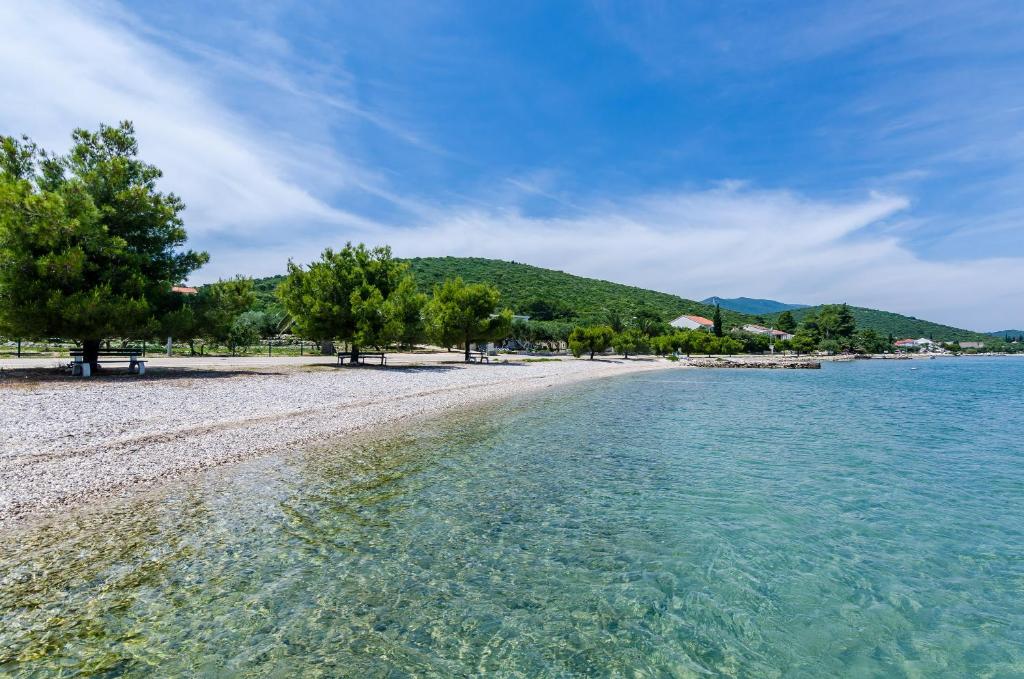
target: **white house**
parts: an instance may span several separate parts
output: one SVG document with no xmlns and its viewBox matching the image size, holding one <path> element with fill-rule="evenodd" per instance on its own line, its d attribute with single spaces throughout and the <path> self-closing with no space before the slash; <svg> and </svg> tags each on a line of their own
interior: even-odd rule
<svg viewBox="0 0 1024 679">
<path fill-rule="evenodd" d="M 794 335 L 783 331 L 754 324 L 748 324 L 741 327 L 745 331 L 754 334 L 765 335 L 769 335 L 778 340 L 788 340 L 792 339 Z"/>
<path fill-rule="evenodd" d="M 709 330 L 713 329 L 713 321 L 703 317 L 694 315 L 683 315 L 671 321 L 670 325 L 677 328 L 692 329 L 700 329 Z"/>
</svg>

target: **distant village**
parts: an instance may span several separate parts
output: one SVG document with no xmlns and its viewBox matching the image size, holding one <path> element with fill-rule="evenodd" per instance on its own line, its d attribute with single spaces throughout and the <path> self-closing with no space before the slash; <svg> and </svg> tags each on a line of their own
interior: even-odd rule
<svg viewBox="0 0 1024 679">
<path fill-rule="evenodd" d="M 945 354 L 956 353 L 960 350 L 983 350 L 986 344 L 981 341 L 961 341 L 953 344 L 937 342 L 929 338 L 903 338 L 893 342 L 894 350 L 898 353 L 912 353 Z M 682 315 L 670 322 L 671 326 L 683 329 L 712 331 L 714 324 L 712 320 L 698 315 Z M 755 324 L 746 324 L 741 327 L 742 331 L 757 335 L 764 335 L 779 341 L 786 341 L 794 339 L 794 334 L 777 329 Z"/>
</svg>

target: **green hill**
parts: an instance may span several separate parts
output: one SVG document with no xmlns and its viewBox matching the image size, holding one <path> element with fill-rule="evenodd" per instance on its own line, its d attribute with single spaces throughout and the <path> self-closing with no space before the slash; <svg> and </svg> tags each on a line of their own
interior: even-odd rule
<svg viewBox="0 0 1024 679">
<path fill-rule="evenodd" d="M 850 309 L 854 317 L 858 329 L 872 329 L 884 338 L 890 335 L 897 339 L 926 337 L 938 341 L 966 340 L 983 341 L 992 338 L 986 334 L 953 327 L 890 312 L 873 309 L 851 306 Z M 789 311 L 798 322 L 811 313 L 819 313 L 822 306 L 814 306 Z M 777 318 L 778 314 L 774 314 L 769 318 Z"/>
<path fill-rule="evenodd" d="M 275 295 L 275 290 L 285 279 L 284 275 L 261 278 L 254 279 L 254 286 L 255 302 L 252 308 L 257 311 L 267 311 L 276 313 L 283 312 L 283 308 Z"/>
<path fill-rule="evenodd" d="M 1018 329 L 1006 329 L 1008 330 L 994 331 L 986 334 L 1006 340 L 1009 340 L 1024 336 L 1024 330 Z"/>
<path fill-rule="evenodd" d="M 597 279 L 587 278 L 521 263 L 481 258 L 435 257 L 431 258 L 415 258 L 407 260 L 421 288 L 429 293 L 433 286 L 447 278 L 462 277 L 465 281 L 474 283 L 483 282 L 495 285 L 502 293 L 502 303 L 518 313 L 524 311 L 531 303 L 539 299 L 566 307 L 578 318 L 599 317 L 607 310 L 616 310 L 623 313 L 647 309 L 654 311 L 667 321 L 684 314 L 693 314 L 711 317 L 715 307 L 674 295 Z M 749 322 L 749 317 L 723 309 L 723 320 L 725 325 Z"/>
<path fill-rule="evenodd" d="M 713 306 L 670 294 L 566 273 L 515 262 L 480 258 L 446 257 L 406 259 L 420 288 L 428 293 L 446 278 L 462 277 L 466 282 L 493 284 L 501 291 L 501 303 L 517 313 L 524 312 L 531 303 L 539 299 L 565 308 L 568 317 L 583 318 L 600 318 L 608 309 L 626 313 L 649 308 L 667 321 L 684 314 L 701 315 L 710 318 L 714 311 Z M 256 307 L 259 311 L 280 309 L 273 290 L 285 279 L 282 275 L 255 280 Z M 751 322 L 749 317 L 723 308 L 723 322 L 727 326 Z"/>
<path fill-rule="evenodd" d="M 532 302 L 541 300 L 564 309 L 566 318 L 601 319 L 607 310 L 615 310 L 623 314 L 649 308 L 667 321 L 683 314 L 693 314 L 711 317 L 714 311 L 713 306 L 674 295 L 602 280 L 588 278 L 516 262 L 479 258 L 453 257 L 433 257 L 406 259 L 421 289 L 429 293 L 434 285 L 446 279 L 461 276 L 466 282 L 494 284 L 502 293 L 502 303 L 518 313 L 525 312 Z M 884 337 L 891 335 L 896 338 L 929 337 L 937 341 L 967 340 L 992 341 L 991 335 L 952 327 L 890 312 L 858 307 L 850 307 L 859 329 L 872 329 Z M 273 291 L 285 277 L 277 276 L 255 280 L 256 308 L 262 310 L 281 310 Z M 728 328 L 752 322 L 752 316 L 729 310 L 722 306 L 724 326 Z M 789 310 L 798 321 L 808 314 L 820 311 L 820 305 Z M 764 315 L 769 324 L 778 314 Z"/>
</svg>

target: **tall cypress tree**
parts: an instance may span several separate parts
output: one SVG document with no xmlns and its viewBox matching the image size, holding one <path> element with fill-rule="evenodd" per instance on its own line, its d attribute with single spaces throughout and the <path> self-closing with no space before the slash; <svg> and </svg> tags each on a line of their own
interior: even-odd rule
<svg viewBox="0 0 1024 679">
<path fill-rule="evenodd" d="M 718 337 L 723 337 L 723 330 L 722 317 L 720 307 L 720 305 L 716 304 L 713 316 L 713 334 Z"/>
</svg>

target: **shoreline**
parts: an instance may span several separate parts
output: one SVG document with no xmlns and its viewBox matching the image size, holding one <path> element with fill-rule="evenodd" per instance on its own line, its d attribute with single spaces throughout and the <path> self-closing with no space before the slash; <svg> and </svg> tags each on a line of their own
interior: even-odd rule
<svg viewBox="0 0 1024 679">
<path fill-rule="evenodd" d="M 170 371 L 140 379 L 130 376 L 80 380 L 44 380 L 0 385 L 6 406 L 0 414 L 0 532 L 53 516 L 56 512 L 86 506 L 107 498 L 127 497 L 207 470 L 271 454 L 289 454 L 288 448 L 322 444 L 351 435 L 375 436 L 409 420 L 432 418 L 520 397 L 549 388 L 622 375 L 681 367 L 665 360 L 599 359 L 500 363 L 478 366 L 445 362 L 408 364 L 385 368 L 335 368 L 326 364 L 284 365 L 275 370 L 210 370 L 194 373 Z"/>
<path fill-rule="evenodd" d="M 288 448 L 324 443 L 356 434 L 375 436 L 413 419 L 431 418 L 514 399 L 545 389 L 610 377 L 661 369 L 778 368 L 799 367 L 772 363 L 806 361 L 808 357 L 733 356 L 712 367 L 701 357 L 675 362 L 649 357 L 625 359 L 607 356 L 592 361 L 557 358 L 523 359 L 468 366 L 450 354 L 398 355 L 390 367 L 337 368 L 318 356 L 302 361 L 250 357 L 186 366 L 173 359 L 160 363 L 143 378 L 116 372 L 86 380 L 29 368 L 24 375 L 0 374 L 0 393 L 5 397 L 0 416 L 0 532 L 107 498 L 124 498 L 210 469 L 272 454 L 289 454 Z M 813 360 L 827 362 L 854 360 L 848 357 L 822 356 Z"/>
</svg>

